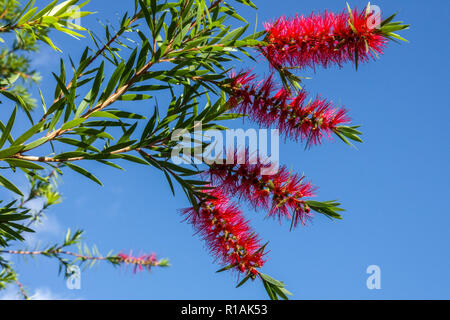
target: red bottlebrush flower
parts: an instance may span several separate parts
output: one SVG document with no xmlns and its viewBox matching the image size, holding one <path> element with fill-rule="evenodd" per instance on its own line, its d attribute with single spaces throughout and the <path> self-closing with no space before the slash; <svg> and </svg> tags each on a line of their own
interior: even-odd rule
<svg viewBox="0 0 450 320">
<path fill-rule="evenodd" d="M 282 133 L 289 137 L 307 141 L 308 146 L 321 143 L 324 136 L 331 137 L 331 133 L 340 125 L 351 122 L 345 109 L 337 109 L 333 107 L 332 103 L 318 97 L 309 102 L 306 101 L 308 93 L 303 89 L 294 96 L 284 88 L 277 90 L 272 76 L 259 83 L 250 83 L 255 77 L 248 72 L 244 72 L 234 76 L 231 82 L 234 86 L 230 98 L 228 102 L 231 108 L 241 113 L 246 114 L 260 125 L 271 126 L 273 125 L 279 128 Z"/>
<path fill-rule="evenodd" d="M 266 40 L 269 44 L 261 49 L 262 53 L 273 67 L 287 66 L 296 67 L 310 67 L 314 68 L 318 65 L 326 67 L 335 64 L 340 66 L 345 62 L 349 61 L 356 62 L 356 59 L 365 62 L 377 54 L 382 54 L 387 41 L 370 22 L 373 17 L 364 10 L 360 12 L 355 8 L 351 15 L 347 12 L 336 14 L 325 11 L 321 14 L 312 14 L 307 17 L 298 15 L 293 18 L 281 17 L 273 23 L 264 23 L 267 34 Z"/>
<path fill-rule="evenodd" d="M 150 271 L 151 267 L 158 266 L 159 263 L 157 259 L 155 254 L 150 254 L 137 256 L 133 256 L 130 252 L 130 254 L 119 253 L 117 256 L 118 260 L 119 263 L 123 263 L 129 265 L 133 265 L 133 272 L 135 273 L 139 271 L 144 271 L 142 270 L 146 269 Z"/>
<path fill-rule="evenodd" d="M 213 189 L 206 191 L 212 198 L 203 203 L 198 210 L 191 208 L 185 209 L 182 211 L 188 222 L 192 224 L 197 233 L 205 240 L 212 254 L 219 260 L 221 264 L 233 266 L 233 268 L 239 272 L 248 274 L 253 277 L 259 273 L 257 269 L 263 266 L 265 261 L 263 258 L 265 254 L 260 244 L 260 240 L 252 231 L 248 223 L 244 218 L 242 213 L 227 197 L 220 189 Z"/>
<path fill-rule="evenodd" d="M 250 159 L 246 150 L 246 161 L 242 164 L 235 163 L 231 164 L 213 164 L 207 173 L 210 180 L 224 192 L 230 194 L 236 194 L 250 202 L 257 209 L 261 209 L 268 210 L 268 216 L 273 217 L 277 217 L 281 222 L 281 219 L 291 219 L 294 227 L 300 223 L 304 225 L 312 216 L 311 211 L 304 198 L 313 197 L 315 189 L 309 182 L 305 182 L 303 177 L 290 173 L 285 167 L 281 167 L 277 174 L 269 175 L 262 175 L 261 172 L 265 165 L 259 160 L 255 159 Z"/>
</svg>

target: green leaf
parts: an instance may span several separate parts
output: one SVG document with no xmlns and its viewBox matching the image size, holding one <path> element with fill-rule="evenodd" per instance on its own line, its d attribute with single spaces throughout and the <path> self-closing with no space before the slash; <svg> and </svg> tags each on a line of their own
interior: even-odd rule
<svg viewBox="0 0 450 320">
<path fill-rule="evenodd" d="M 102 160 L 95 160 L 97 161 L 104 164 L 123 171 L 126 169 L 124 169 L 118 165 L 114 163 L 108 161 Z"/>
<path fill-rule="evenodd" d="M 23 220 L 27 219 L 31 217 L 30 215 L 18 214 L 0 214 L 0 222 L 17 221 Z"/>
<path fill-rule="evenodd" d="M 29 228 L 22 225 L 10 222 L 9 225 L 14 228 L 18 230 L 27 232 L 34 233 L 35 231 Z"/>
<path fill-rule="evenodd" d="M 90 106 L 92 107 L 98 95 L 103 79 L 104 66 L 104 62 L 103 60 L 96 75 L 92 89 L 92 94 L 90 97 Z"/>
<path fill-rule="evenodd" d="M 109 118 L 119 120 L 120 118 L 113 114 L 107 111 L 96 111 L 90 115 L 90 118 L 98 117 L 99 118 Z"/>
<path fill-rule="evenodd" d="M 47 36 L 46 35 L 42 35 L 41 34 L 40 39 L 52 47 L 55 51 L 62 52 L 59 48 L 55 46 L 51 39 Z"/>
<path fill-rule="evenodd" d="M 88 172 L 87 170 L 83 168 L 78 166 L 71 163 L 66 163 L 67 166 L 73 170 L 81 174 L 95 182 L 101 186 L 103 186 L 99 179 L 95 177 L 92 173 Z"/>
<path fill-rule="evenodd" d="M 0 129 L 3 133 L 4 132 L 6 128 L 2 121 L 0 119 Z M 12 144 L 14 141 L 11 136 L 11 134 L 9 134 L 7 140 Z"/>
<path fill-rule="evenodd" d="M 143 1 L 144 0 L 139 0 L 139 4 L 141 8 L 143 13 L 144 13 L 144 17 L 146 21 L 148 26 L 149 26 L 151 32 L 152 31 L 153 33 L 153 26 L 151 18 L 150 13 L 147 6 Z"/>
<path fill-rule="evenodd" d="M 0 174 L 0 184 L 4 186 L 6 188 L 21 196 L 24 196 L 22 192 L 12 183 L 8 180 L 2 176 Z"/>
<path fill-rule="evenodd" d="M 236 1 L 245 5 L 248 6 L 252 7 L 254 9 L 258 9 L 257 7 L 252 1 L 248 0 L 236 0 Z"/>
<path fill-rule="evenodd" d="M 153 97 L 151 95 L 141 94 L 128 94 L 120 96 L 118 100 L 123 101 L 138 101 L 150 99 Z"/>
<path fill-rule="evenodd" d="M 63 99 L 59 99 L 58 101 L 51 105 L 47 112 L 47 115 L 49 115 L 53 113 L 54 111 L 63 109 L 65 104 L 66 104 L 66 98 L 61 98 Z"/>
<path fill-rule="evenodd" d="M 45 120 L 43 120 L 28 130 L 18 138 L 16 139 L 12 145 L 19 145 L 25 142 L 41 129 L 44 125 L 45 124 Z"/>
<path fill-rule="evenodd" d="M 49 140 L 49 137 L 42 137 L 26 145 L 23 151 L 27 151 L 35 148 L 45 143 Z"/>
<path fill-rule="evenodd" d="M 149 91 L 160 90 L 169 89 L 170 87 L 171 86 L 163 85 L 143 85 L 141 86 L 133 87 L 128 90 L 131 91 Z"/>
<path fill-rule="evenodd" d="M 61 128 L 63 130 L 72 129 L 70 128 L 76 127 L 82 123 L 87 119 L 83 118 L 78 118 L 73 120 L 72 120 L 64 124 Z"/>
<path fill-rule="evenodd" d="M 259 274 L 266 290 L 269 296 L 272 300 L 279 300 L 278 296 L 285 300 L 289 300 L 290 299 L 286 296 L 288 295 L 292 295 L 289 291 L 284 288 L 285 284 L 284 283 L 274 279 L 271 277 L 267 275 L 263 274 Z"/>
<path fill-rule="evenodd" d="M 232 268 L 238 266 L 235 264 L 233 265 L 229 265 L 220 269 L 216 271 L 216 273 L 220 273 L 231 269 Z"/>
<path fill-rule="evenodd" d="M 271 286 L 268 282 L 263 279 L 263 284 L 265 289 L 271 300 L 278 300 L 277 296 L 273 292 Z"/>
<path fill-rule="evenodd" d="M 4 131 L 3 132 L 2 136 L 0 138 L 0 147 L 1 149 L 4 145 L 9 136 L 13 126 L 15 120 L 17 108 L 15 107 L 11 115 Z"/>
<path fill-rule="evenodd" d="M 112 121 L 102 120 L 100 121 L 93 121 L 85 122 L 84 125 L 86 127 L 120 127 L 129 126 L 129 124 L 121 122 L 116 121 Z"/>
<path fill-rule="evenodd" d="M 40 18 L 49 12 L 54 8 L 56 4 L 59 0 L 54 0 L 46 6 L 34 16 L 34 19 L 38 19 Z"/>
<path fill-rule="evenodd" d="M 12 146 L 6 149 L 0 151 L 0 159 L 4 159 L 21 151 L 24 149 L 24 146 L 20 145 L 21 146 Z"/>
<path fill-rule="evenodd" d="M 148 52 L 150 48 L 150 45 L 147 39 L 145 39 L 145 40 L 143 43 L 141 51 L 140 51 L 136 65 L 136 69 L 139 71 L 145 64 L 147 59 Z"/>
<path fill-rule="evenodd" d="M 151 118 L 144 129 L 141 137 L 141 141 L 147 138 L 153 131 L 155 127 L 158 117 L 158 108 L 156 107 L 153 114 Z"/>
<path fill-rule="evenodd" d="M 65 84 L 56 74 L 52 72 L 52 74 L 56 80 L 57 82 L 57 87 L 61 90 L 63 91 L 66 96 L 69 96 L 70 94 Z"/>
<path fill-rule="evenodd" d="M 309 200 L 310 201 L 306 201 L 306 203 L 311 209 L 328 217 L 332 219 L 337 219 L 342 220 L 342 216 L 338 213 L 344 211 L 346 211 L 340 207 L 341 204 L 336 201 L 329 201 L 321 202 Z"/>
<path fill-rule="evenodd" d="M 114 140 L 114 137 L 109 134 L 110 133 L 105 132 L 102 130 L 97 130 L 92 128 L 88 128 L 80 127 L 75 129 L 70 133 L 77 134 L 83 136 L 94 136 L 98 138 L 105 138 L 110 140 Z"/>
<path fill-rule="evenodd" d="M 271 286 L 272 291 L 283 299 L 285 300 L 289 300 L 289 299 L 286 294 L 287 290 L 284 290 L 284 288 L 282 288 L 275 286 Z"/>
<path fill-rule="evenodd" d="M 122 61 L 113 73 L 109 81 L 105 90 L 104 91 L 100 100 L 103 102 L 104 101 L 111 95 L 119 81 L 122 74 L 124 72 L 125 66 L 124 62 Z"/>
<path fill-rule="evenodd" d="M 408 42 L 409 42 L 408 40 L 395 33 L 391 32 L 387 34 L 388 36 L 392 37 L 401 41 Z"/>
<path fill-rule="evenodd" d="M 93 98 L 93 89 L 91 89 L 84 98 L 79 105 L 75 114 L 74 118 L 77 118 L 81 116 L 81 115 L 84 111 L 89 105 L 92 102 Z"/>
<path fill-rule="evenodd" d="M 134 70 L 133 68 L 137 54 L 137 52 L 138 48 L 136 47 L 133 51 L 128 60 L 125 66 L 125 70 L 123 74 L 122 75 L 120 82 L 120 86 L 127 82 L 130 78 L 131 75 L 134 74 Z"/>
<path fill-rule="evenodd" d="M 261 278 L 262 278 L 266 281 L 278 287 L 284 287 L 285 285 L 284 283 L 274 279 L 271 277 L 265 274 L 260 273 Z"/>
<path fill-rule="evenodd" d="M 345 143 L 351 147 L 354 147 L 354 145 L 350 143 L 350 141 L 343 135 L 338 131 L 335 131 L 335 134 Z"/>
<path fill-rule="evenodd" d="M 28 111 L 29 107 L 22 98 L 18 95 L 16 93 L 4 90 L 0 90 L 0 93 L 6 97 L 19 104 L 19 106 L 21 106 L 24 111 Z"/>
<path fill-rule="evenodd" d="M 95 152 L 99 152 L 99 150 L 90 144 L 78 140 L 67 138 L 57 138 L 56 141 L 67 144 L 71 145 L 76 146 L 83 149 L 90 150 Z"/>
<path fill-rule="evenodd" d="M 0 223 L 0 229 L 4 231 L 7 235 L 11 236 L 13 239 L 17 239 L 23 241 L 24 241 L 24 238 L 18 233 L 10 228 L 5 224 Z"/>
<path fill-rule="evenodd" d="M 146 117 L 141 115 L 124 111 L 116 110 L 108 110 L 109 113 L 119 118 L 132 119 L 136 119 L 145 120 L 146 118 Z"/>
<path fill-rule="evenodd" d="M 120 157 L 125 160 L 141 164 L 145 165 L 149 165 L 150 164 L 146 161 L 138 157 L 132 155 L 126 154 L 121 154 Z"/>
<path fill-rule="evenodd" d="M 79 151 L 68 151 L 70 152 L 65 152 L 57 155 L 53 158 L 56 159 L 63 160 L 72 158 L 83 157 L 89 156 L 90 154 L 85 152 Z"/>
<path fill-rule="evenodd" d="M 168 173 L 164 170 L 163 171 L 163 172 L 169 184 L 172 194 L 175 195 L 175 192 L 173 184 L 171 179 Z"/>
<path fill-rule="evenodd" d="M 250 279 L 250 275 L 248 275 L 235 287 L 237 288 L 241 287 L 243 285 Z"/>
<path fill-rule="evenodd" d="M 45 168 L 33 162 L 26 161 L 21 159 L 6 159 L 5 161 L 9 164 L 14 167 L 18 167 L 23 168 L 38 170 L 42 170 Z"/>
</svg>

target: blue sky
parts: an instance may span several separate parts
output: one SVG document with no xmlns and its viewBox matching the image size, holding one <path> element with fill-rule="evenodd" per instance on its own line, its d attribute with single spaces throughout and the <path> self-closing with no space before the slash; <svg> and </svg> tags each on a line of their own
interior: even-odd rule
<svg viewBox="0 0 450 320">
<path fill-rule="evenodd" d="M 448 98 L 449 66 L 448 19 L 450 8 L 448 1 L 380 0 L 371 3 L 380 6 L 385 16 L 398 11 L 398 18 L 413 26 L 401 35 L 411 41 L 400 45 L 391 43 L 379 60 L 360 66 L 357 73 L 352 65 L 301 74 L 313 77 L 305 83 L 311 93 L 320 94 L 348 108 L 355 124 L 361 124 L 365 142 L 355 150 L 336 140 L 305 151 L 303 145 L 289 142 L 281 145 L 280 161 L 293 170 L 306 175 L 319 189 L 319 200 L 339 199 L 347 210 L 342 221 L 336 222 L 317 216 L 311 225 L 289 232 L 289 227 L 264 218 L 264 213 L 246 210 L 246 214 L 263 239 L 270 241 L 270 259 L 264 267 L 264 272 L 286 283 L 296 299 L 450 299 L 449 210 L 445 204 L 450 192 L 448 120 L 450 113 Z M 159 257 L 169 257 L 172 267 L 135 275 L 130 271 L 100 265 L 82 273 L 82 290 L 68 291 L 62 277 L 58 277 L 56 262 L 43 258 L 17 262 L 22 282 L 32 291 L 47 297 L 95 299 L 266 299 L 265 291 L 258 281 L 235 290 L 235 276 L 226 273 L 214 274 L 219 269 L 189 225 L 182 222 L 177 210 L 189 204 L 181 192 L 173 197 L 163 176 L 159 171 L 137 165 L 125 164 L 126 171 L 122 172 L 108 167 L 85 164 L 103 181 L 103 188 L 80 176 L 68 172 L 64 175 L 60 189 L 65 201 L 48 212 L 49 221 L 40 233 L 44 242 L 60 239 L 67 228 L 83 228 L 86 232 L 86 243 L 97 245 L 101 252 L 115 251 L 156 252 Z M 283 0 L 275 2 L 259 1 L 258 21 L 269 20 L 279 16 L 323 10 L 342 11 L 346 1 L 326 0 L 306 1 Z M 99 30 L 96 19 L 115 21 L 127 7 L 119 1 L 95 0 L 87 7 L 97 15 L 86 19 L 86 26 Z M 58 69 L 58 54 L 45 47 L 35 64 L 44 77 L 42 89 L 51 93 L 55 85 L 50 72 Z M 88 40 L 77 41 L 58 35 L 56 42 L 65 50 L 63 56 L 79 57 Z M 377 264 L 381 269 L 381 290 L 367 290 L 366 285 L 366 267 Z M 152 105 L 143 103 L 131 106 L 139 113 L 151 115 Z M 241 14 L 254 22 L 254 11 L 244 9 Z M 351 5 L 365 6 L 366 1 L 350 1 Z M 18 183 L 26 184 L 24 178 L 15 178 Z M 13 197 L 2 190 L 2 198 Z M 264 74 L 265 69 L 259 66 L 255 70 Z M 6 118 L 8 112 L 2 110 L 1 117 Z"/>
</svg>

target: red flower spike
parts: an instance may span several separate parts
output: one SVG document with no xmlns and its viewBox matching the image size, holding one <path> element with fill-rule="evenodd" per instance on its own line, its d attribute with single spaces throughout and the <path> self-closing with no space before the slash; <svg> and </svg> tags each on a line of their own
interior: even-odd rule
<svg viewBox="0 0 450 320">
<path fill-rule="evenodd" d="M 199 211 L 192 208 L 185 209 L 182 211 L 188 222 L 192 224 L 197 233 L 206 241 L 211 253 L 219 260 L 221 264 L 233 266 L 238 272 L 248 274 L 255 276 L 259 273 L 257 269 L 263 266 L 265 262 L 263 258 L 265 254 L 261 249 L 260 240 L 252 231 L 248 223 L 244 218 L 242 213 L 227 197 L 220 189 L 212 189 L 207 193 L 215 199 L 210 199 L 201 205 Z"/>
<path fill-rule="evenodd" d="M 289 66 L 294 67 L 310 67 L 314 68 L 318 65 L 325 67 L 332 65 L 342 66 L 344 62 L 350 61 L 355 62 L 359 61 L 366 62 L 378 54 L 382 54 L 387 41 L 371 23 L 372 14 L 367 14 L 364 9 L 361 13 L 355 8 L 351 15 L 347 12 L 336 14 L 325 11 L 321 14 L 312 14 L 307 17 L 302 15 L 291 18 L 281 17 L 273 23 L 264 23 L 267 33 L 266 42 L 270 43 L 261 49 L 263 54 L 274 68 Z"/>
<path fill-rule="evenodd" d="M 243 164 L 213 164 L 207 173 L 210 180 L 226 194 L 237 194 L 251 203 L 255 209 L 260 209 L 267 210 L 270 217 L 276 217 L 280 221 L 283 219 L 292 219 L 294 228 L 300 223 L 304 226 L 312 217 L 311 212 L 304 199 L 314 196 L 315 189 L 309 182 L 305 182 L 303 177 L 290 173 L 285 167 L 281 167 L 278 173 L 269 176 L 261 174 L 261 170 L 264 166 L 261 161 L 250 160 L 247 150 L 245 152 L 247 161 Z"/>
<path fill-rule="evenodd" d="M 320 144 L 326 135 L 329 139 L 333 131 L 340 125 L 351 122 L 345 109 L 337 109 L 333 107 L 332 103 L 319 97 L 307 103 L 308 93 L 303 89 L 294 96 L 284 88 L 280 89 L 276 89 L 272 75 L 259 83 L 250 83 L 256 77 L 248 72 L 242 72 L 232 78 L 231 82 L 234 86 L 230 98 L 228 102 L 231 108 L 239 113 L 246 114 L 253 120 L 261 125 L 278 127 L 282 133 L 289 137 L 307 141 L 308 146 Z"/>
<path fill-rule="evenodd" d="M 142 255 L 137 257 L 132 255 L 131 253 L 129 254 L 119 253 L 117 256 L 119 260 L 118 262 L 121 263 L 133 265 L 133 272 L 136 273 L 144 270 L 144 268 L 150 271 L 151 267 L 156 266 L 158 266 L 158 261 L 155 254 Z"/>
</svg>

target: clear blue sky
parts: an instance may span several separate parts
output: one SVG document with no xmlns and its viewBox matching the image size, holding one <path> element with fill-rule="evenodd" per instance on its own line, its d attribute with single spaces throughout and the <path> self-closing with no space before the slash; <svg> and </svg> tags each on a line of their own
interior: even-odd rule
<svg viewBox="0 0 450 320">
<path fill-rule="evenodd" d="M 264 218 L 264 212 L 245 211 L 263 238 L 270 241 L 270 258 L 263 271 L 286 282 L 295 299 L 450 299 L 449 209 L 446 203 L 450 193 L 449 152 L 449 44 L 448 40 L 450 7 L 449 1 L 379 0 L 371 3 L 380 6 L 385 15 L 399 11 L 398 18 L 413 26 L 402 34 L 410 43 L 400 45 L 391 43 L 380 60 L 361 66 L 357 73 L 350 64 L 341 69 L 318 70 L 306 84 L 307 89 L 348 107 L 355 124 L 361 124 L 365 142 L 355 150 L 338 141 L 325 143 L 306 152 L 300 144 L 288 143 L 281 145 L 281 163 L 305 175 L 319 188 L 320 200 L 339 199 L 347 210 L 343 221 L 333 222 L 318 216 L 310 226 L 290 232 L 288 226 Z M 22 281 L 31 290 L 44 290 L 58 298 L 113 299 L 266 299 L 265 291 L 258 281 L 235 290 L 235 276 L 226 273 L 214 274 L 218 268 L 190 226 L 182 222 L 177 210 L 188 205 L 183 193 L 172 196 L 163 176 L 159 171 L 137 165 L 125 164 L 126 173 L 108 167 L 85 164 L 103 181 L 103 188 L 80 176 L 66 172 L 60 189 L 65 201 L 48 212 L 51 226 L 43 230 L 44 242 L 61 238 L 68 227 L 86 229 L 86 243 L 97 245 L 104 254 L 111 249 L 139 252 L 156 252 L 158 256 L 170 258 L 173 267 L 135 275 L 130 271 L 100 265 L 83 273 L 81 291 L 68 291 L 62 277 L 58 277 L 56 262 L 43 258 L 18 263 Z M 281 0 L 277 1 L 259 1 L 258 21 L 296 13 L 308 13 L 325 9 L 337 11 L 345 9 L 345 1 L 327 0 L 306 1 Z M 86 25 L 99 31 L 96 19 L 114 21 L 128 7 L 120 1 L 94 0 L 87 8 L 99 13 L 85 21 Z M 54 84 L 50 72 L 58 69 L 58 54 L 44 48 L 36 64 L 44 76 L 43 91 L 53 90 Z M 382 271 L 381 290 L 367 290 L 366 285 L 366 267 L 373 264 L 379 265 Z M 56 36 L 57 43 L 77 59 L 88 40 L 81 43 L 63 36 Z M 144 103 L 131 106 L 138 112 L 149 115 L 153 106 Z M 243 9 L 243 15 L 254 22 L 254 12 Z M 365 6 L 366 1 L 350 1 L 351 5 Z M 13 196 L 2 191 L 4 198 Z"/>
</svg>

